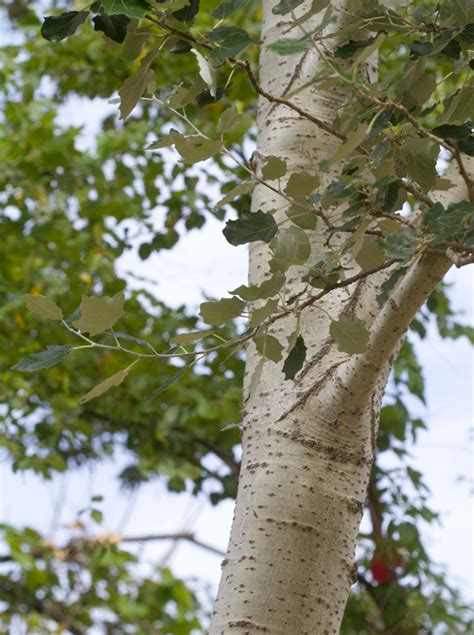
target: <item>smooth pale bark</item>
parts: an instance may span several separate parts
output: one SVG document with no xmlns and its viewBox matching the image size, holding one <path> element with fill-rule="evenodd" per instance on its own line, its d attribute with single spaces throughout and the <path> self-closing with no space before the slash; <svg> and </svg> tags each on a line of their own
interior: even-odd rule
<svg viewBox="0 0 474 635">
<path fill-rule="evenodd" d="M 265 363 L 258 386 L 246 403 L 242 432 L 243 455 L 237 502 L 228 550 L 210 628 L 210 635 L 270 633 L 274 635 L 337 635 L 355 573 L 354 550 L 374 454 L 381 399 L 396 351 L 412 318 L 450 266 L 450 262 L 442 256 L 426 256 L 415 263 L 391 299 L 380 309 L 375 298 L 386 273 L 377 275 L 333 293 L 302 313 L 301 331 L 308 349 L 306 364 L 294 381 L 284 381 L 281 364 Z M 285 159 L 291 171 L 316 172 L 320 161 L 333 156 L 340 141 L 290 110 L 261 99 L 259 106 L 256 163 L 271 154 Z M 264 2 L 260 83 L 272 95 L 283 95 L 313 78 L 318 62 L 316 52 L 277 58 L 264 45 L 281 38 L 289 22 L 271 13 L 271 3 Z M 329 315 L 333 318 L 352 312 L 366 321 L 372 336 L 366 353 L 354 357 L 338 351 L 329 337 Z M 346 98 L 343 91 L 322 92 L 311 86 L 292 99 L 306 110 L 329 123 Z M 262 282 L 269 267 L 267 246 L 255 243 L 250 252 L 250 283 Z M 252 208 L 267 211 L 281 210 L 286 201 L 262 186 L 254 192 Z M 272 332 L 283 344 L 295 329 L 295 318 L 277 321 Z M 288 274 L 287 298 L 300 289 L 304 269 L 293 266 Z M 260 357 L 251 345 L 248 352 L 245 392 Z M 320 252 L 325 240 L 323 224 L 312 238 L 313 254 Z M 450 197 L 466 198 L 462 184 L 449 192 Z M 332 180 L 342 169 L 337 165 L 326 177 Z M 376 72 L 373 61 L 367 72 Z"/>
</svg>

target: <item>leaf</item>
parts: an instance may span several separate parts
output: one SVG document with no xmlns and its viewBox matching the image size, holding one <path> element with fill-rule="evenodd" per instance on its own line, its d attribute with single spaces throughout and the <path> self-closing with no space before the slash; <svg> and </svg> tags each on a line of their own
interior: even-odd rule
<svg viewBox="0 0 474 635">
<path fill-rule="evenodd" d="M 408 65 L 404 76 L 399 83 L 397 89 L 397 97 L 401 100 L 404 105 L 410 109 L 416 106 L 422 106 L 429 98 L 436 87 L 436 80 L 434 76 L 425 72 L 426 58 L 420 58 L 414 63 Z"/>
<path fill-rule="evenodd" d="M 403 158 L 407 171 L 409 177 L 415 181 L 427 192 L 435 185 L 437 177 L 436 166 L 436 152 L 433 152 L 433 146 L 418 138 L 409 138 L 406 142 L 403 154 Z"/>
<path fill-rule="evenodd" d="M 188 6 L 176 11 L 172 14 L 174 18 L 182 22 L 191 22 L 197 14 L 199 10 L 200 4 L 200 0 L 190 0 Z"/>
<path fill-rule="evenodd" d="M 460 26 L 464 26 L 474 22 L 474 3 L 470 0 L 446 0 L 447 10 L 451 12 L 455 20 L 456 25 Z"/>
<path fill-rule="evenodd" d="M 120 15 L 98 15 L 93 18 L 94 30 L 104 32 L 105 35 L 114 41 L 120 43 L 124 42 L 127 32 L 127 28 L 130 20 L 127 16 L 118 14 Z"/>
<path fill-rule="evenodd" d="M 266 161 L 262 168 L 262 176 L 264 179 L 271 180 L 279 179 L 285 175 L 287 170 L 287 166 L 286 161 L 275 156 L 266 157 Z"/>
<path fill-rule="evenodd" d="M 290 265 L 297 264 L 304 264 L 310 256 L 311 250 L 308 235 L 300 228 L 298 227 L 282 228 L 277 234 L 270 245 L 273 252 L 272 264 L 274 268 L 285 268 Z"/>
<path fill-rule="evenodd" d="M 216 203 L 216 208 L 222 207 L 224 205 L 229 203 L 239 196 L 250 193 L 253 189 L 255 187 L 256 181 L 248 181 L 238 185 L 231 190 L 221 199 Z"/>
<path fill-rule="evenodd" d="M 285 192 L 287 195 L 296 199 L 303 199 L 310 195 L 319 184 L 319 176 L 310 174 L 307 172 L 303 171 L 301 172 L 296 172 L 292 173 L 285 188 Z"/>
<path fill-rule="evenodd" d="M 449 107 L 442 118 L 444 122 L 454 125 L 462 125 L 467 120 L 471 119 L 474 114 L 474 87 L 466 87 L 460 91 L 452 100 Z"/>
<path fill-rule="evenodd" d="M 305 207 L 297 205 L 290 205 L 285 211 L 285 213 L 290 220 L 296 225 L 302 228 L 302 229 L 313 230 L 316 228 L 317 222 L 317 217 L 315 212 L 313 212 Z"/>
<path fill-rule="evenodd" d="M 255 41 L 243 30 L 236 27 L 226 26 L 222 26 L 216 28 L 207 35 L 209 39 L 216 44 L 216 47 L 209 54 L 215 63 L 222 63 L 230 57 L 234 57 L 239 53 L 247 46 Z"/>
<path fill-rule="evenodd" d="M 304 0 L 280 0 L 280 2 L 272 9 L 272 13 L 279 15 L 284 15 L 292 11 L 304 2 Z"/>
<path fill-rule="evenodd" d="M 245 400 L 246 402 L 255 394 L 256 390 L 261 378 L 263 368 L 265 361 L 264 359 L 260 359 L 255 368 L 252 374 L 249 384 L 248 392 L 247 396 Z"/>
<path fill-rule="evenodd" d="M 192 47 L 191 51 L 193 52 L 197 59 L 199 67 L 199 72 L 201 77 L 208 87 L 210 93 L 214 98 L 216 95 L 216 75 L 214 69 L 210 65 L 206 58 L 198 51 Z"/>
<path fill-rule="evenodd" d="M 16 365 L 12 367 L 12 370 L 18 370 L 27 372 L 31 372 L 52 367 L 67 356 L 73 349 L 71 347 L 62 345 L 49 345 L 45 351 L 29 355 L 21 359 Z"/>
<path fill-rule="evenodd" d="M 265 332 L 264 334 L 255 336 L 253 340 L 256 346 L 257 350 L 263 357 L 267 358 L 276 363 L 277 363 L 282 359 L 283 346 L 277 338 Z"/>
<path fill-rule="evenodd" d="M 364 40 L 349 40 L 349 42 L 337 48 L 334 52 L 334 56 L 343 59 L 349 59 L 353 57 L 359 50 L 367 47 L 375 41 L 376 37 L 371 37 Z"/>
<path fill-rule="evenodd" d="M 200 314 L 204 321 L 205 322 L 212 325 L 218 325 L 226 322 L 241 315 L 242 312 L 245 307 L 245 303 L 235 297 L 229 299 L 225 298 L 218 301 L 209 302 L 205 302 L 200 305 Z"/>
<path fill-rule="evenodd" d="M 411 227 L 404 226 L 395 234 L 390 234 L 380 241 L 388 258 L 395 258 L 399 260 L 405 260 L 410 258 L 415 253 L 417 246 L 417 234 Z"/>
<path fill-rule="evenodd" d="M 430 54 L 433 50 L 433 45 L 431 42 L 415 41 L 408 46 L 414 58 L 425 56 Z"/>
<path fill-rule="evenodd" d="M 127 79 L 118 92 L 121 100 L 120 103 L 120 118 L 125 120 L 132 111 L 144 93 L 155 80 L 155 75 L 152 69 L 147 68 L 147 69 L 139 71 Z"/>
<path fill-rule="evenodd" d="M 235 12 L 245 7 L 249 0 L 226 0 L 219 5 L 212 13 L 213 17 L 219 20 L 225 19 L 231 15 Z"/>
<path fill-rule="evenodd" d="M 353 130 L 347 134 L 347 140 L 339 146 L 336 152 L 330 160 L 332 164 L 339 162 L 351 153 L 362 143 L 366 136 L 368 128 L 368 123 L 361 123 Z"/>
<path fill-rule="evenodd" d="M 111 15 L 121 14 L 133 18 L 140 18 L 145 16 L 149 9 L 148 4 L 143 0 L 101 0 L 102 9 L 106 14 Z"/>
<path fill-rule="evenodd" d="M 221 134 L 226 132 L 236 123 L 239 118 L 239 115 L 235 103 L 233 103 L 232 106 L 223 111 L 219 119 L 217 126 L 217 131 Z"/>
<path fill-rule="evenodd" d="M 371 270 L 383 264 L 386 259 L 386 254 L 378 239 L 374 236 L 369 235 L 364 237 L 358 246 L 357 250 L 354 254 L 355 262 L 364 270 Z"/>
<path fill-rule="evenodd" d="M 88 11 L 70 11 L 57 16 L 50 16 L 46 17 L 41 28 L 41 35 L 47 40 L 53 42 L 61 41 L 63 39 L 75 33 L 77 29 L 86 19 L 89 14 Z"/>
<path fill-rule="evenodd" d="M 169 0 L 161 2 L 154 5 L 154 10 L 160 12 L 158 13 L 166 14 L 170 12 L 177 12 L 182 9 L 190 6 L 189 0 Z"/>
<path fill-rule="evenodd" d="M 171 129 L 170 133 L 166 135 L 157 141 L 151 144 L 144 149 L 149 150 L 154 150 L 159 149 L 173 145 L 174 145 L 177 137 L 182 136 L 177 130 Z"/>
<path fill-rule="evenodd" d="M 29 310 L 38 315 L 44 319 L 55 320 L 59 320 L 63 318 L 63 313 L 60 307 L 56 305 L 53 301 L 46 297 L 41 295 L 25 294 L 20 297 L 25 303 Z"/>
<path fill-rule="evenodd" d="M 92 509 L 90 513 L 91 518 L 98 524 L 101 524 L 103 520 L 103 514 L 100 510 L 96 509 Z"/>
<path fill-rule="evenodd" d="M 198 331 L 185 333 L 181 333 L 171 338 L 170 342 L 173 344 L 186 345 L 202 339 L 212 334 L 211 329 L 206 331 Z"/>
<path fill-rule="evenodd" d="M 330 335 L 334 340 L 339 351 L 351 354 L 358 354 L 365 351 L 369 340 L 369 334 L 364 321 L 352 316 L 342 316 L 337 320 L 331 320 L 330 329 Z"/>
<path fill-rule="evenodd" d="M 177 372 L 172 375 L 155 390 L 146 400 L 147 401 L 156 397 L 160 395 L 172 385 L 178 381 L 190 368 L 190 365 L 187 365 L 182 368 L 180 368 Z"/>
<path fill-rule="evenodd" d="M 283 286 L 285 282 L 285 276 L 281 272 L 277 272 L 270 278 L 266 280 L 259 285 L 254 285 L 248 286 L 242 285 L 230 292 L 234 295 L 238 295 L 246 301 L 254 301 L 260 299 L 265 299 L 274 296 Z"/>
<path fill-rule="evenodd" d="M 208 139 L 199 135 L 192 135 L 188 136 L 175 137 L 175 145 L 176 149 L 182 157 L 184 162 L 190 164 L 194 164 L 207 159 L 213 156 L 220 151 L 223 143 L 219 140 L 214 140 Z"/>
<path fill-rule="evenodd" d="M 259 325 L 268 317 L 277 311 L 279 303 L 277 299 L 270 299 L 261 307 L 252 311 L 249 323 L 250 327 L 253 328 Z"/>
<path fill-rule="evenodd" d="M 292 21 L 292 28 L 295 28 L 299 26 L 303 25 L 313 16 L 321 11 L 325 8 L 327 8 L 323 18 L 322 22 L 318 25 L 317 30 L 319 32 L 327 26 L 331 20 L 332 14 L 330 0 L 312 0 L 310 8 L 300 17 Z"/>
<path fill-rule="evenodd" d="M 278 230 L 278 227 L 272 215 L 261 211 L 245 213 L 236 220 L 229 220 L 223 230 L 223 234 L 229 243 L 235 246 L 260 240 L 268 242 L 274 237 Z"/>
<path fill-rule="evenodd" d="M 88 333 L 93 336 L 113 327 L 123 314 L 124 296 L 123 292 L 119 292 L 114 297 L 105 297 L 101 298 L 82 296 L 81 313 L 81 318 L 73 323 L 73 326 L 84 333 Z"/>
<path fill-rule="evenodd" d="M 300 53 L 307 50 L 311 47 L 312 43 L 310 37 L 304 37 L 300 39 L 282 38 L 268 45 L 267 44 L 267 48 L 276 53 L 280 55 L 290 55 Z"/>
<path fill-rule="evenodd" d="M 302 336 L 299 335 L 296 340 L 294 345 L 291 349 L 283 365 L 283 372 L 285 376 L 285 380 L 292 380 L 303 366 L 306 356 L 307 349 Z"/>
<path fill-rule="evenodd" d="M 430 131 L 443 138 L 452 139 L 462 140 L 469 136 L 472 127 L 468 124 L 460 125 L 453 125 L 446 124 L 435 127 Z"/>
<path fill-rule="evenodd" d="M 130 371 L 130 367 L 119 371 L 113 375 L 104 380 L 97 385 L 91 390 L 80 398 L 78 403 L 83 404 L 95 398 L 99 397 L 112 387 L 120 385 L 123 381 L 128 375 Z"/>
</svg>

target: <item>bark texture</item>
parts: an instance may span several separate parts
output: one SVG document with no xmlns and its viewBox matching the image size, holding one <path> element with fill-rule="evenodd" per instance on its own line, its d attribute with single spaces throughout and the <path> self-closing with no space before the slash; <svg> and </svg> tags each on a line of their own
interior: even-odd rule
<svg viewBox="0 0 474 635">
<path fill-rule="evenodd" d="M 300 328 L 308 349 L 306 365 L 293 381 L 285 381 L 280 365 L 266 362 L 256 391 L 247 402 L 243 422 L 243 459 L 234 521 L 209 634 L 337 635 L 350 590 L 355 580 L 354 553 L 374 453 L 381 400 L 396 350 L 413 316 L 448 269 L 450 262 L 442 256 L 425 256 L 415 264 L 391 299 L 380 310 L 376 298 L 383 273 L 332 293 L 303 312 Z M 291 171 L 316 172 L 320 161 L 333 156 L 340 141 L 285 107 L 262 99 L 259 104 L 257 159 L 272 155 L 285 159 Z M 316 52 L 277 58 L 264 45 L 281 38 L 290 20 L 271 14 L 273 4 L 264 2 L 260 83 L 271 94 L 281 96 L 312 79 L 319 62 Z M 353 357 L 338 351 L 329 337 L 329 314 L 333 319 L 352 311 L 365 320 L 372 334 L 367 352 Z M 324 92 L 310 86 L 291 100 L 329 124 L 347 96 L 341 91 Z M 265 245 L 257 243 L 250 252 L 250 283 L 255 284 L 264 280 L 269 256 Z M 282 210 L 285 200 L 261 186 L 254 191 L 253 208 L 267 211 Z M 295 329 L 294 318 L 276 322 L 273 333 L 282 343 Z M 287 297 L 299 290 L 304 269 L 295 267 L 288 272 Z M 247 354 L 246 389 L 259 358 L 252 344 Z M 312 236 L 312 250 L 316 255 L 324 243 L 324 224 Z M 341 168 L 337 165 L 325 177 L 332 180 Z M 373 60 L 367 72 L 376 72 Z M 466 196 L 460 185 L 458 194 Z"/>
</svg>

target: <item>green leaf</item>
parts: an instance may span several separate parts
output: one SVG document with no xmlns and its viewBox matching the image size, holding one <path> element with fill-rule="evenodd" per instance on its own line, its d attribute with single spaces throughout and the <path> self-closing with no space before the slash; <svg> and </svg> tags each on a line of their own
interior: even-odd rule
<svg viewBox="0 0 474 635">
<path fill-rule="evenodd" d="M 73 326 L 84 333 L 88 333 L 93 336 L 113 327 L 123 314 L 124 296 L 123 292 L 120 292 L 112 297 L 106 297 L 100 298 L 83 296 L 81 307 L 81 318 L 73 323 Z"/>
<path fill-rule="evenodd" d="M 205 322 L 212 325 L 219 325 L 239 316 L 240 316 L 246 304 L 237 298 L 226 298 L 218 301 L 205 302 L 200 305 L 200 314 L 204 321 Z"/>
<path fill-rule="evenodd" d="M 214 140 L 208 139 L 199 135 L 193 135 L 189 136 L 175 137 L 175 145 L 176 149 L 182 157 L 184 162 L 190 164 L 194 164 L 204 160 L 206 160 L 218 153 L 222 146 L 222 142 L 219 140 Z"/>
<path fill-rule="evenodd" d="M 182 22 L 190 23 L 197 14 L 199 10 L 200 4 L 200 0 L 190 0 L 188 5 L 172 14 L 174 18 Z"/>
<path fill-rule="evenodd" d="M 100 510 L 96 509 L 92 509 L 90 513 L 91 518 L 98 524 L 101 524 L 103 520 L 103 514 Z"/>
<path fill-rule="evenodd" d="M 91 390 L 80 398 L 78 403 L 83 404 L 91 400 L 100 396 L 112 387 L 120 385 L 123 381 L 128 375 L 130 371 L 130 367 L 119 371 L 113 375 L 104 380 L 97 385 Z"/>
<path fill-rule="evenodd" d="M 191 50 L 197 58 L 199 68 L 199 72 L 201 77 L 208 87 L 210 93 L 214 98 L 216 95 L 216 75 L 214 70 L 211 66 L 207 60 L 200 52 L 193 48 Z"/>
<path fill-rule="evenodd" d="M 69 354 L 73 350 L 71 347 L 63 345 L 49 345 L 45 351 L 29 355 L 21 359 L 16 365 L 12 367 L 12 370 L 18 370 L 27 372 L 31 372 L 51 367 L 55 365 Z"/>
<path fill-rule="evenodd" d="M 449 107 L 443 116 L 442 120 L 451 125 L 462 125 L 466 121 L 474 117 L 474 87 L 466 87 L 460 91 L 454 97 L 451 102 Z M 472 127 L 468 124 L 467 124 L 470 129 Z"/>
<path fill-rule="evenodd" d="M 397 88 L 397 97 L 401 100 L 404 105 L 410 109 L 416 106 L 422 106 L 429 98 L 436 88 L 436 80 L 434 76 L 425 72 L 426 58 L 421 58 L 416 61 L 407 65 L 407 69 Z"/>
<path fill-rule="evenodd" d="M 127 32 L 127 27 L 131 20 L 126 15 L 98 15 L 93 18 L 94 30 L 104 32 L 105 35 L 114 41 L 120 43 L 124 42 Z"/>
<path fill-rule="evenodd" d="M 159 149 L 173 145 L 174 145 L 177 137 L 181 136 L 181 133 L 174 129 L 171 129 L 170 133 L 166 135 L 157 141 L 149 145 L 144 149 L 149 150 L 154 150 Z"/>
<path fill-rule="evenodd" d="M 65 38 L 75 33 L 77 29 L 86 19 L 89 14 L 87 11 L 70 11 L 57 16 L 52 16 L 46 17 L 41 28 L 41 34 L 46 40 L 54 42 L 60 41 Z"/>
<path fill-rule="evenodd" d="M 398 233 L 389 235 L 380 240 L 386 255 L 390 258 L 395 258 L 399 260 L 405 260 L 410 258 L 415 253 L 417 245 L 417 234 L 411 227 L 403 226 Z"/>
<path fill-rule="evenodd" d="M 371 270 L 381 265 L 385 262 L 386 258 L 385 252 L 379 241 L 375 236 L 368 235 L 363 237 L 363 238 L 354 254 L 355 261 L 363 270 Z"/>
<path fill-rule="evenodd" d="M 286 228 L 280 229 L 270 245 L 273 253 L 272 264 L 272 271 L 281 267 L 285 268 L 290 265 L 297 264 L 304 264 L 310 256 L 311 250 L 308 236 L 301 228 L 297 227 Z"/>
<path fill-rule="evenodd" d="M 364 140 L 366 136 L 368 128 L 368 123 L 365 122 L 358 125 L 355 129 L 350 131 L 347 135 L 347 140 L 339 146 L 336 152 L 331 159 L 331 163 L 337 163 L 346 157 L 356 149 Z"/>
<path fill-rule="evenodd" d="M 313 212 L 305 207 L 297 205 L 290 205 L 285 211 L 285 213 L 290 220 L 296 225 L 302 229 L 313 230 L 316 228 L 317 222 L 317 217 L 315 212 Z"/>
<path fill-rule="evenodd" d="M 433 51 L 433 45 L 431 42 L 415 41 L 408 46 L 412 54 L 412 57 L 416 58 L 428 55 Z"/>
<path fill-rule="evenodd" d="M 469 136 L 471 131 L 471 127 L 469 124 L 459 125 L 453 125 L 445 124 L 436 127 L 431 130 L 434 134 L 443 138 L 449 139 L 453 139 L 462 140 Z"/>
<path fill-rule="evenodd" d="M 213 17 L 219 20 L 225 19 L 231 15 L 235 12 L 244 8 L 247 4 L 249 0 L 224 0 L 224 2 L 221 2 L 218 6 L 212 13 Z"/>
<path fill-rule="evenodd" d="M 177 372 L 172 375 L 155 390 L 146 400 L 150 400 L 160 395 L 172 385 L 178 381 L 190 368 L 190 365 L 186 365 L 178 370 Z"/>
<path fill-rule="evenodd" d="M 229 220 L 223 230 L 223 233 L 229 243 L 235 246 L 260 240 L 268 243 L 275 235 L 278 231 L 278 227 L 272 215 L 261 211 L 256 212 L 244 213 L 241 217 L 236 220 Z"/>
<path fill-rule="evenodd" d="M 423 140 L 418 138 L 408 138 L 403 151 L 403 158 L 406 168 L 409 177 L 415 181 L 427 192 L 435 185 L 437 177 L 436 166 L 437 148 Z"/>
<path fill-rule="evenodd" d="M 282 177 L 286 174 L 287 169 L 287 165 L 285 160 L 274 156 L 269 156 L 271 157 L 267 157 L 265 163 L 262 168 L 262 177 L 267 180 L 273 180 L 278 179 Z"/>
<path fill-rule="evenodd" d="M 250 44 L 255 42 L 245 31 L 239 28 L 228 26 L 219 26 L 208 34 L 208 38 L 217 45 L 210 53 L 212 60 L 217 63 L 222 63 L 230 57 L 234 57 Z"/>
<path fill-rule="evenodd" d="M 171 13 L 176 12 L 184 8 L 186 8 L 190 6 L 189 0 L 169 0 L 161 2 L 154 5 L 154 10 L 165 15 L 171 12 Z"/>
<path fill-rule="evenodd" d="M 277 299 L 269 299 L 263 306 L 253 310 L 250 317 L 249 324 L 251 328 L 253 328 L 261 324 L 264 320 L 277 311 L 279 302 Z"/>
<path fill-rule="evenodd" d="M 304 199 L 312 193 L 319 184 L 319 176 L 310 174 L 305 171 L 297 172 L 292 173 L 285 188 L 285 192 L 287 195 L 296 199 Z"/>
<path fill-rule="evenodd" d="M 304 37 L 300 39 L 284 38 L 280 39 L 272 43 L 267 45 L 267 48 L 276 53 L 280 55 L 288 55 L 300 53 L 307 50 L 311 47 L 312 43 L 310 37 Z"/>
<path fill-rule="evenodd" d="M 296 339 L 294 346 L 290 350 L 288 355 L 283 365 L 283 372 L 285 376 L 285 380 L 292 380 L 303 366 L 306 356 L 307 349 L 303 338 L 300 334 Z"/>
<path fill-rule="evenodd" d="M 238 120 L 240 116 L 239 115 L 235 103 L 233 103 L 232 106 L 223 111 L 219 119 L 217 126 L 217 131 L 222 134 L 228 131 Z"/>
<path fill-rule="evenodd" d="M 101 0 L 102 8 L 106 14 L 111 15 L 122 14 L 131 18 L 139 18 L 144 17 L 149 10 L 148 4 L 143 0 Z"/>
<path fill-rule="evenodd" d="M 55 320 L 59 320 L 63 318 L 63 313 L 60 307 L 57 306 L 53 301 L 46 297 L 41 295 L 25 294 L 20 297 L 25 303 L 29 310 L 44 319 Z"/>
<path fill-rule="evenodd" d="M 272 9 L 272 13 L 279 15 L 284 15 L 292 11 L 304 2 L 304 0 L 280 0 L 280 2 Z"/>
<path fill-rule="evenodd" d="M 217 202 L 215 207 L 218 208 L 231 202 L 236 198 L 242 195 L 250 193 L 253 189 L 255 187 L 256 181 L 248 181 L 238 185 L 231 190 L 221 199 Z"/>
<path fill-rule="evenodd" d="M 234 295 L 239 295 L 244 301 L 255 301 L 259 299 L 264 299 L 275 296 L 285 283 L 285 276 L 281 272 L 277 272 L 270 278 L 266 280 L 259 285 L 254 285 L 248 286 L 242 285 L 230 292 Z"/>
<path fill-rule="evenodd" d="M 253 340 L 259 353 L 264 357 L 276 363 L 277 363 L 282 359 L 283 346 L 277 338 L 265 332 L 260 335 L 256 335 Z"/>
<path fill-rule="evenodd" d="M 337 320 L 331 320 L 330 329 L 330 334 L 336 344 L 339 351 L 351 354 L 356 354 L 363 353 L 366 349 L 369 338 L 369 334 L 364 321 L 352 316 L 342 316 Z"/>
<path fill-rule="evenodd" d="M 171 338 L 170 342 L 173 344 L 183 345 L 187 345 L 207 337 L 213 333 L 210 329 L 206 331 L 198 331 L 185 333 L 181 333 Z"/>
<path fill-rule="evenodd" d="M 257 364 L 253 372 L 252 373 L 251 378 L 249 384 L 248 393 L 245 400 L 246 401 L 255 394 L 257 388 L 261 378 L 263 367 L 266 359 L 260 359 Z"/>
<path fill-rule="evenodd" d="M 459 36 L 461 40 L 467 44 L 474 44 L 474 22 L 471 22 L 466 26 L 460 34 Z"/>
<path fill-rule="evenodd" d="M 470 23 L 474 23 L 474 3 L 470 0 L 446 0 L 447 11 L 451 12 L 457 26 L 464 26 Z"/>
<path fill-rule="evenodd" d="M 120 118 L 125 120 L 132 111 L 146 90 L 149 90 L 155 79 L 155 73 L 149 68 L 140 68 L 140 70 L 126 80 L 122 87 L 118 91 L 120 98 Z"/>
<path fill-rule="evenodd" d="M 376 37 L 372 37 L 364 40 L 349 40 L 349 42 L 335 49 L 334 56 L 344 59 L 349 59 L 353 57 L 359 50 L 367 47 L 375 41 Z"/>
</svg>

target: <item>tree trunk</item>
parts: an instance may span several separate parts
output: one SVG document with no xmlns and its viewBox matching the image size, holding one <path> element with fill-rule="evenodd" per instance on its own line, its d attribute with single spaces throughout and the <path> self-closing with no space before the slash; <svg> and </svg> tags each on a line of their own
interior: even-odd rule
<svg viewBox="0 0 474 635">
<path fill-rule="evenodd" d="M 392 296 L 381 309 L 375 300 L 387 273 L 379 273 L 332 293 L 302 312 L 300 328 L 308 350 L 307 363 L 293 381 L 284 381 L 281 364 L 265 363 L 256 389 L 247 401 L 243 419 L 243 457 L 236 508 L 227 555 L 209 634 L 337 635 L 350 590 L 355 580 L 354 550 L 374 454 L 381 399 L 396 351 L 412 317 L 449 268 L 450 262 L 443 256 L 424 256 L 414 264 Z M 318 172 L 319 161 L 332 157 L 341 141 L 286 107 L 261 98 L 258 119 L 257 164 L 270 155 L 286 159 L 290 171 Z M 317 52 L 279 57 L 271 53 L 264 45 L 283 37 L 291 18 L 272 15 L 272 4 L 264 1 L 260 78 L 261 85 L 270 95 L 282 96 L 311 80 L 319 63 Z M 329 335 L 329 319 L 353 313 L 365 321 L 371 333 L 367 352 L 352 357 L 337 350 Z M 291 101 L 325 122 L 332 123 L 334 114 L 347 98 L 343 90 L 319 91 L 316 84 L 299 92 Z M 260 283 L 267 276 L 268 249 L 255 242 L 250 254 L 250 283 Z M 252 208 L 279 213 L 286 201 L 261 185 L 254 192 Z M 287 275 L 286 296 L 290 297 L 300 290 L 304 269 L 293 266 Z M 295 330 L 295 320 L 291 317 L 276 323 L 272 333 L 283 343 Z M 252 344 L 247 352 L 246 391 L 260 357 Z M 312 239 L 314 260 L 326 240 L 322 221 Z M 325 175 L 326 183 L 336 179 L 341 167 L 337 165 Z M 466 196 L 461 184 L 448 194 Z M 373 59 L 364 71 L 369 75 L 377 70 Z M 348 276 L 359 271 L 354 264 Z"/>
</svg>

